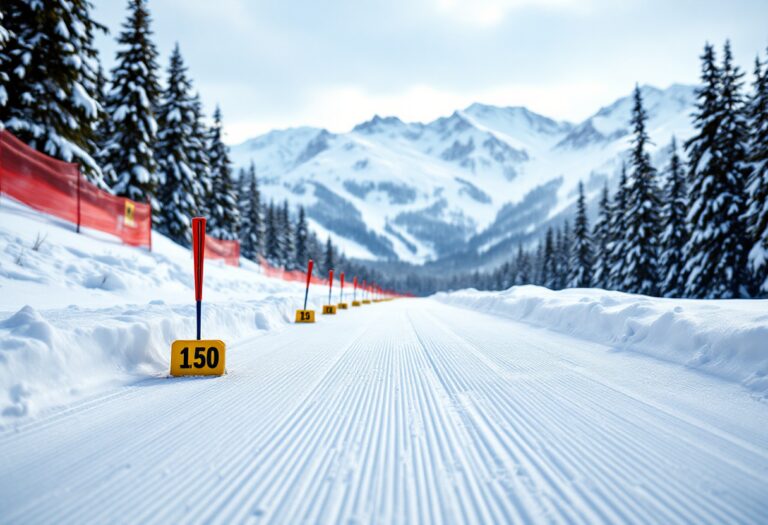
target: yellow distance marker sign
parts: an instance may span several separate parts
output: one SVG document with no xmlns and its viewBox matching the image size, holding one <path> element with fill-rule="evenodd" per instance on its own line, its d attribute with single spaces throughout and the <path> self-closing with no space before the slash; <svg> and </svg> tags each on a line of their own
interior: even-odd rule
<svg viewBox="0 0 768 525">
<path fill-rule="evenodd" d="M 135 220 L 135 204 L 127 199 L 125 200 L 124 217 L 124 224 L 129 227 L 136 227 Z"/>
<path fill-rule="evenodd" d="M 224 374 L 226 353 L 225 342 L 218 340 L 177 340 L 172 343 L 171 350 L 171 368 L 170 372 L 172 376 L 200 376 L 211 375 L 220 376 Z"/>
<path fill-rule="evenodd" d="M 322 313 L 325 315 L 335 315 L 337 312 L 337 307 L 334 305 L 325 305 L 324 304 Z"/>
<path fill-rule="evenodd" d="M 343 303 L 338 303 L 338 309 L 348 309 L 348 303 L 342 302 Z"/>
<path fill-rule="evenodd" d="M 314 310 L 297 310 L 295 320 L 296 323 L 315 323 L 315 314 Z"/>
<path fill-rule="evenodd" d="M 367 299 L 364 299 L 362 302 L 362 304 L 371 304 L 371 300 Z"/>
<path fill-rule="evenodd" d="M 361 306 L 361 302 L 359 301 L 354 301 L 350 304 L 352 304 L 352 307 L 359 307 Z"/>
</svg>

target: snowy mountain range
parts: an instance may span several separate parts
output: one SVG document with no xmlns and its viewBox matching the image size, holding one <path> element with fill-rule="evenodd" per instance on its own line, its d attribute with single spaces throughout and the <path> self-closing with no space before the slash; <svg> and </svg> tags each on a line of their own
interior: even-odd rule
<svg viewBox="0 0 768 525">
<path fill-rule="evenodd" d="M 596 197 L 605 181 L 614 179 L 628 146 L 631 99 L 628 95 L 603 108 L 579 124 L 557 121 L 521 107 L 498 107 L 476 103 L 428 123 L 406 123 L 396 117 L 375 116 L 346 133 L 335 134 L 323 129 L 305 127 L 273 131 L 232 147 L 232 159 L 239 168 L 254 162 L 265 198 L 305 205 L 312 227 L 323 236 L 329 233 L 350 257 L 417 263 L 440 261 L 459 268 L 459 261 L 488 264 L 508 255 L 518 242 L 534 239 L 547 224 L 570 213 L 579 179 L 584 182 L 591 198 Z M 691 134 L 690 115 L 695 97 L 693 86 L 674 85 L 664 90 L 649 86 L 640 88 L 649 117 L 648 130 L 654 144 L 652 150 L 657 166 L 662 167 L 673 134 L 680 142 Z"/>
</svg>

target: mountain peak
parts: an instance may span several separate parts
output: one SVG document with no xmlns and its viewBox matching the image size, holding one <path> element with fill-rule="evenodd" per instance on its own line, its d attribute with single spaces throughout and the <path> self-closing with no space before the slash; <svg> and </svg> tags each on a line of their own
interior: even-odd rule
<svg viewBox="0 0 768 525">
<path fill-rule="evenodd" d="M 373 134 L 382 132 L 386 130 L 405 128 L 406 124 L 399 118 L 395 116 L 390 116 L 382 117 L 376 114 L 371 119 L 355 126 L 352 131 L 365 134 Z"/>
</svg>

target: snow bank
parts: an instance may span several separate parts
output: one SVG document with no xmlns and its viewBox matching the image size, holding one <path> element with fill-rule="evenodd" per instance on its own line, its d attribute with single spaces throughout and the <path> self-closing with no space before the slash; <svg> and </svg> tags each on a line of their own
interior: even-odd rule
<svg viewBox="0 0 768 525">
<path fill-rule="evenodd" d="M 768 300 L 704 300 L 662 299 L 594 289 L 576 289 L 557 291 L 535 286 L 520 286 L 501 292 L 481 292 L 470 290 L 438 294 L 434 297 L 443 302 L 485 312 L 501 315 L 621 349 L 635 351 L 672 362 L 740 383 L 763 396 L 768 396 Z"/>
<path fill-rule="evenodd" d="M 195 307 L 191 305 L 167 305 L 156 302 L 151 304 L 101 309 L 82 309 L 75 307 L 60 310 L 40 311 L 27 305 L 0 323 L 0 420 L 27 415 L 47 406 L 64 404 L 96 392 L 110 385 L 131 383 L 149 377 L 165 376 L 168 372 L 170 343 L 176 339 L 195 337 Z M 294 305 L 290 299 L 273 297 L 257 301 L 204 305 L 204 337 L 223 338 L 230 343 L 262 331 L 275 330 L 291 320 Z"/>
<path fill-rule="evenodd" d="M 118 240 L 97 232 L 76 233 L 71 225 L 40 214 L 3 196 L 0 200 L 0 425 L 9 424 L 54 405 L 68 404 L 117 384 L 129 384 L 150 377 L 168 374 L 170 344 L 173 339 L 194 338 L 195 331 L 194 289 L 191 252 L 154 232 L 152 252 L 122 245 Z M 240 339 L 280 328 L 293 320 L 294 310 L 303 299 L 303 285 L 266 278 L 258 266 L 247 261 L 239 269 L 206 260 L 203 315 L 203 337 L 223 338 L 230 347 Z M 317 309 L 325 290 L 317 286 L 310 300 Z"/>
</svg>

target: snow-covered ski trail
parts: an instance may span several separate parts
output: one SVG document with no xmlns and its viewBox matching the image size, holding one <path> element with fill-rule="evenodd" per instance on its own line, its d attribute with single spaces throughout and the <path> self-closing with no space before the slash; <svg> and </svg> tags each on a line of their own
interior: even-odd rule
<svg viewBox="0 0 768 525">
<path fill-rule="evenodd" d="M 198 522 L 203 523 L 502 523 L 506 522 L 761 523 L 768 518 L 768 405 L 736 385 L 674 365 L 510 321 L 426 300 L 407 300 L 369 306 L 232 345 L 228 358 L 228 376 L 205 379 L 149 379 L 50 413 L 27 424 L 0 432 L 0 523 Z"/>
</svg>

